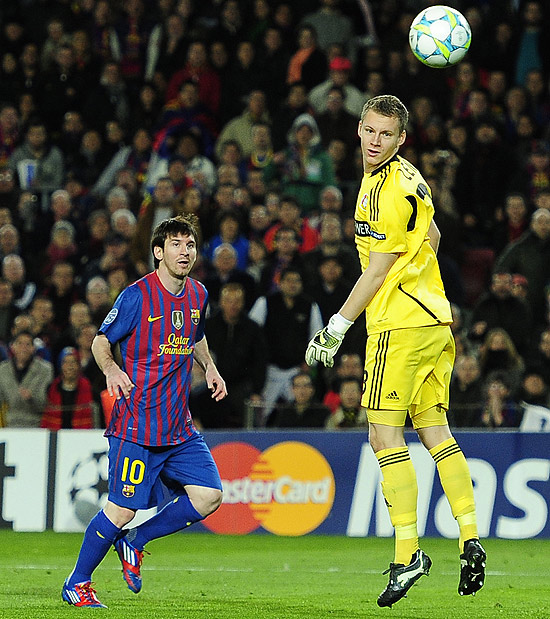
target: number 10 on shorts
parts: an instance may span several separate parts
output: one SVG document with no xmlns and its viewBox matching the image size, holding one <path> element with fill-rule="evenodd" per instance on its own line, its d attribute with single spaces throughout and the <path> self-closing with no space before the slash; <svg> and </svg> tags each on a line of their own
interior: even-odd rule
<svg viewBox="0 0 550 619">
<path fill-rule="evenodd" d="M 144 480 L 145 467 L 145 463 L 138 459 L 131 461 L 129 457 L 125 457 L 123 462 L 123 466 L 121 478 L 121 481 L 126 482 L 128 481 L 136 485 L 140 484 Z"/>
</svg>

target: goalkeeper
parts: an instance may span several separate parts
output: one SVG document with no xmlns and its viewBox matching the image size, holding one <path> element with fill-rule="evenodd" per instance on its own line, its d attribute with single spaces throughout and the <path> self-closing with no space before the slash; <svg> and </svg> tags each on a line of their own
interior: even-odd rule
<svg viewBox="0 0 550 619">
<path fill-rule="evenodd" d="M 395 555 L 389 569 L 389 582 L 378 598 L 378 606 L 390 606 L 402 598 L 416 581 L 430 570 L 431 560 L 419 547 L 417 528 L 417 480 L 404 437 L 404 424 L 408 414 L 417 433 L 436 463 L 442 486 L 458 524 L 461 567 L 458 591 L 461 595 L 475 594 L 484 584 L 486 554 L 479 541 L 472 483 L 466 459 L 450 431 L 446 417 L 455 346 L 450 327 L 452 320 L 450 305 L 445 295 L 436 256 L 440 235 L 433 218 L 434 212 L 430 190 L 419 172 L 397 152 L 405 140 L 408 111 L 397 97 L 382 95 L 368 100 L 363 109 L 358 129 L 361 144 L 364 172 L 355 212 L 355 238 L 363 271 L 340 310 L 310 342 L 306 351 L 306 361 L 310 366 L 319 361 L 330 368 L 346 332 L 360 314 L 365 310 L 368 331 L 362 404 L 366 409 L 369 426 L 369 441 L 379 462 L 382 475 L 382 489 L 395 531 Z"/>
</svg>

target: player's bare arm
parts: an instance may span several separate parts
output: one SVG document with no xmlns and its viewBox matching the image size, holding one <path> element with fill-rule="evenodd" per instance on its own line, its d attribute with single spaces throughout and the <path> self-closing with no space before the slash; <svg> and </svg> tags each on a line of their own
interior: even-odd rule
<svg viewBox="0 0 550 619">
<path fill-rule="evenodd" d="M 305 361 L 310 366 L 320 361 L 327 367 L 332 367 L 334 363 L 334 358 L 348 329 L 359 315 L 370 303 L 384 282 L 391 268 L 400 255 L 396 253 L 385 253 L 371 252 L 369 256 L 369 265 L 359 278 L 339 312 L 332 316 L 327 326 L 318 332 L 310 342 L 306 350 Z"/>
<path fill-rule="evenodd" d="M 120 367 L 114 359 L 110 342 L 104 334 L 97 334 L 92 343 L 91 350 L 95 360 L 99 367 L 106 377 L 106 383 L 107 389 L 110 395 L 120 399 L 121 397 L 128 398 L 132 390 L 135 386 L 127 374 Z"/>
<path fill-rule="evenodd" d="M 436 254 L 437 254 L 441 236 L 441 234 L 433 218 L 429 226 L 428 233 L 429 241 L 430 245 Z"/>
<path fill-rule="evenodd" d="M 209 351 L 208 344 L 205 336 L 200 341 L 195 343 L 194 357 L 197 362 L 205 372 L 205 377 L 208 388 L 212 391 L 212 398 L 219 401 L 226 397 L 227 391 L 225 382 L 219 373 Z"/>
</svg>

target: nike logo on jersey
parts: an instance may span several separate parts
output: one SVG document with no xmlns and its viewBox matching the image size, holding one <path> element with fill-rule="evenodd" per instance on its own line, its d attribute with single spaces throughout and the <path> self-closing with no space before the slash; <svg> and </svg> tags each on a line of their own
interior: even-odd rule
<svg viewBox="0 0 550 619">
<path fill-rule="evenodd" d="M 150 322 L 151 323 L 160 319 L 163 318 L 163 315 L 155 317 L 154 317 L 150 315 L 148 317 L 148 322 Z"/>
</svg>

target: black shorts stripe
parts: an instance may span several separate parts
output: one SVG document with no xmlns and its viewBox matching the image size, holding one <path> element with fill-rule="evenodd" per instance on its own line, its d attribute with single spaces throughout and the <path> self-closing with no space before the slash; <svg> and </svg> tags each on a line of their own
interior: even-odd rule
<svg viewBox="0 0 550 619">
<path fill-rule="evenodd" d="M 368 408 L 375 409 L 379 409 L 380 407 L 382 386 L 387 355 L 390 334 L 390 330 L 379 334 L 379 335 L 372 380 L 371 389 L 369 395 Z"/>
</svg>

